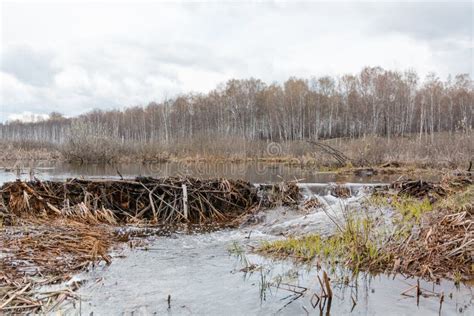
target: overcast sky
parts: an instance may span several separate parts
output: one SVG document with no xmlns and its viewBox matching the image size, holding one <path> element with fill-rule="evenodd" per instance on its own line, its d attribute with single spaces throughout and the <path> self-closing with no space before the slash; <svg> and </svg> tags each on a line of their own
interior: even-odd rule
<svg viewBox="0 0 474 316">
<path fill-rule="evenodd" d="M 1 55 L 0 121 L 16 118 L 25 113 L 46 114 L 56 110 L 68 116 L 80 114 L 94 108 L 107 109 L 146 104 L 151 101 L 159 101 L 182 92 L 207 92 L 228 79 L 255 77 L 267 82 L 282 81 L 291 76 L 304 77 L 357 73 L 362 67 L 379 65 L 388 69 L 415 69 L 422 77 L 433 70 L 444 80 L 448 74 L 467 73 L 473 74 L 472 38 L 473 30 L 473 6 L 471 2 L 368 3 L 356 2 L 333 3 L 325 2 L 308 3 L 240 2 L 171 3 L 121 2 L 43 3 L 39 0 L 31 2 L 1 2 Z"/>
</svg>

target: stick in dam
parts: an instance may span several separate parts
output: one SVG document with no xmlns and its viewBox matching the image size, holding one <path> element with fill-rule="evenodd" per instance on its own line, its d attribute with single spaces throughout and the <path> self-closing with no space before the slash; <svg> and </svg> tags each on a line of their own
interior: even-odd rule
<svg viewBox="0 0 474 316">
<path fill-rule="evenodd" d="M 187 186 L 184 184 L 182 184 L 183 196 L 183 204 L 184 218 L 187 222 L 188 218 L 188 201 Z"/>
</svg>

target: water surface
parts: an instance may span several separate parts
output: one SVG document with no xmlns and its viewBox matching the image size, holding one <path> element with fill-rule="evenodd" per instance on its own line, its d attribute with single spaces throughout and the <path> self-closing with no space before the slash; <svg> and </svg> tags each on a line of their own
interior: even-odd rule
<svg viewBox="0 0 474 316">
<path fill-rule="evenodd" d="M 83 164 L 51 163 L 46 161 L 36 162 L 25 162 L 21 161 L 16 163 L 6 163 L 0 164 L 0 182 L 13 180 L 18 177 L 28 179 L 34 176 L 43 179 L 62 179 L 74 177 L 115 177 L 113 178 L 144 176 L 162 177 L 177 176 L 190 176 L 202 178 L 213 178 L 220 177 L 234 179 L 243 179 L 253 183 L 268 183 L 293 180 L 310 183 L 346 182 L 361 183 L 386 183 L 397 179 L 400 175 L 380 175 L 370 176 L 344 175 L 333 172 L 322 171 L 315 168 L 288 165 L 279 163 L 272 164 L 261 162 L 233 163 L 188 163 L 184 162 L 176 163 L 172 162 L 151 164 L 119 164 L 115 165 L 103 164 Z"/>
</svg>

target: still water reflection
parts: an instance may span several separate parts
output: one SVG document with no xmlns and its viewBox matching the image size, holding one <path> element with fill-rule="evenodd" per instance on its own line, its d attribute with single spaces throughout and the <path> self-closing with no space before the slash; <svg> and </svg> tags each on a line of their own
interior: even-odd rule
<svg viewBox="0 0 474 316">
<path fill-rule="evenodd" d="M 340 175 L 333 172 L 323 172 L 314 168 L 302 168 L 298 166 L 290 166 L 283 164 L 274 164 L 254 162 L 248 163 L 187 163 L 183 162 L 177 163 L 173 162 L 153 164 L 120 164 L 114 165 L 92 164 L 77 164 L 38 162 L 34 163 L 23 163 L 4 165 L 0 172 L 0 181 L 12 181 L 19 175 L 23 180 L 35 176 L 41 179 L 62 179 L 74 177 L 121 177 L 130 177 L 143 176 L 164 177 L 182 175 L 204 178 L 210 178 L 221 177 L 235 179 L 243 179 L 255 183 L 265 183 L 278 182 L 284 180 L 297 180 L 308 183 L 345 182 L 360 183 L 386 183 L 394 180 L 399 176 L 391 175 L 362 176 L 348 175 Z"/>
</svg>

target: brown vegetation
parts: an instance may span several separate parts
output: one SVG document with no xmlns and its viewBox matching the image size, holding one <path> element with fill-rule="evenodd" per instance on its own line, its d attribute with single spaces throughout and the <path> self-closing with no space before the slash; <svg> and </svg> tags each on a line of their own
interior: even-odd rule
<svg viewBox="0 0 474 316">
<path fill-rule="evenodd" d="M 0 313 L 11 314 L 41 313 L 47 314 L 56 308 L 65 300 L 77 298 L 76 291 L 80 284 L 74 282 L 70 285 L 63 284 L 56 288 L 50 286 L 70 280 L 74 274 L 102 261 L 110 263 L 110 258 L 107 253 L 114 240 L 111 229 L 104 226 L 93 226 L 65 219 L 58 218 L 54 220 L 29 219 L 20 226 L 3 228 L 0 237 L 0 250 L 2 254 L 0 258 Z"/>
<path fill-rule="evenodd" d="M 140 150 L 132 146 L 116 145 L 114 149 L 107 150 L 108 146 L 96 146 L 105 149 L 101 152 L 78 145 L 74 152 L 84 157 L 89 156 L 82 161 L 89 162 L 98 157 L 109 157 L 104 161 L 127 163 L 154 163 L 183 161 L 188 162 L 222 162 L 237 163 L 249 161 L 255 161 L 288 164 L 305 168 L 323 169 L 330 168 L 340 168 L 342 164 L 330 154 L 304 141 L 294 141 L 282 143 L 269 143 L 265 141 L 257 141 L 249 142 L 244 140 L 228 138 L 202 142 L 184 141 L 170 145 L 152 145 L 142 146 Z M 405 167 L 418 168 L 444 168 L 453 169 L 458 168 L 466 170 L 470 161 L 474 156 L 474 143 L 472 139 L 472 132 L 467 134 L 455 134 L 451 135 L 444 133 L 437 134 L 434 140 L 415 137 L 400 137 L 388 139 L 383 137 L 370 137 L 354 139 L 335 139 L 322 141 L 350 157 L 349 164 L 355 167 L 381 167 L 376 171 L 381 173 L 400 172 Z M 8 165 L 19 160 L 30 161 L 75 160 L 72 154 L 65 155 L 60 152 L 60 145 L 47 147 L 42 149 L 21 143 L 11 143 L 3 140 L 0 145 L 7 150 L 0 152 L 0 160 Z M 277 148 L 277 152 L 269 152 L 273 148 Z"/>
<path fill-rule="evenodd" d="M 442 184 L 434 184 L 410 181 L 402 186 L 398 194 L 414 196 L 420 198 L 430 198 L 433 202 L 433 211 L 424 212 L 421 217 L 417 226 L 418 231 L 413 231 L 402 240 L 393 239 L 386 245 L 386 252 L 393 254 L 391 268 L 393 272 L 408 273 L 430 279 L 435 279 L 443 277 L 457 281 L 474 279 L 474 269 L 472 262 L 474 251 L 474 185 L 472 179 L 467 177 L 445 178 Z"/>
<path fill-rule="evenodd" d="M 95 111 L 73 118 L 65 118 L 57 114 L 45 121 L 32 123 L 10 122 L 0 125 L 0 139 L 7 141 L 41 143 L 57 149 L 66 160 L 111 162 L 119 160 L 125 155 L 134 160 L 145 161 L 167 159 L 171 157 L 199 157 L 252 158 L 279 155 L 299 158 L 312 150 L 298 142 L 335 139 L 336 147 L 357 165 L 386 162 L 386 156 L 402 161 L 422 159 L 427 162 L 457 163 L 454 153 L 463 155 L 459 160 L 465 162 L 472 157 L 473 150 L 467 139 L 472 138 L 473 116 L 473 92 L 471 80 L 468 75 L 460 75 L 444 82 L 432 74 L 422 84 L 415 72 L 388 71 L 376 68 L 364 68 L 358 75 L 346 75 L 339 78 L 324 77 L 308 80 L 291 78 L 281 85 L 275 84 L 268 85 L 259 80 L 232 80 L 205 95 L 187 94 L 159 103 L 151 103 L 145 107 L 128 108 L 122 111 Z M 289 150 L 280 153 L 266 154 L 268 142 L 274 142 Z"/>
<path fill-rule="evenodd" d="M 400 273 L 409 276 L 416 276 L 431 280 L 446 278 L 459 282 L 474 279 L 472 260 L 474 253 L 474 185 L 471 177 L 460 176 L 443 179 L 442 183 L 432 183 L 421 181 L 398 181 L 382 192 L 378 192 L 372 203 L 376 202 L 375 207 L 390 206 L 396 211 L 392 220 L 391 227 L 386 228 L 386 218 L 381 219 L 361 216 L 360 212 L 352 213 L 347 209 L 344 214 L 345 220 L 337 225 L 338 229 L 334 235 L 327 237 L 314 234 L 263 243 L 259 249 L 262 253 L 280 258 L 292 257 L 297 260 L 308 261 L 317 258 L 331 264 L 342 264 L 356 271 L 361 270 L 375 272 Z M 391 232 L 383 235 L 384 230 Z"/>
<path fill-rule="evenodd" d="M 472 262 L 474 251 L 474 215 L 472 210 L 452 213 L 447 211 L 438 211 L 425 215 L 419 232 L 416 236 L 411 235 L 403 242 L 395 242 L 387 245 L 387 252 L 394 254 L 391 264 L 393 273 L 401 272 L 406 274 L 415 275 L 429 279 L 435 280 L 442 277 L 457 281 L 462 280 L 472 280 L 474 277 Z"/>
<path fill-rule="evenodd" d="M 259 186 L 262 202 L 266 206 L 291 206 L 297 205 L 301 197 L 301 194 L 297 185 L 296 182 L 282 182 L 277 184 L 263 184 Z"/>
</svg>

